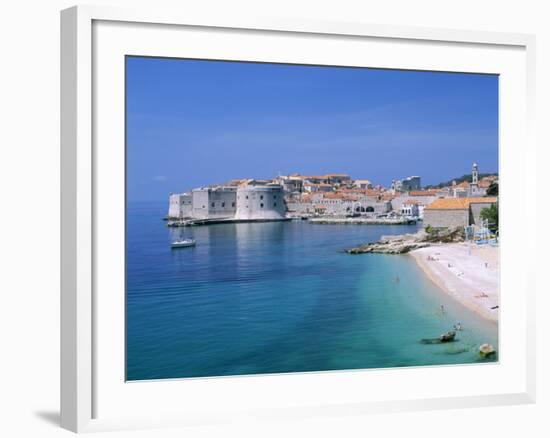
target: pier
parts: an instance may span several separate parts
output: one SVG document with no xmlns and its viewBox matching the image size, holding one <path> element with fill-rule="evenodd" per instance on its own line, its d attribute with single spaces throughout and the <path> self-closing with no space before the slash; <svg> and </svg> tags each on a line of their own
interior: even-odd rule
<svg viewBox="0 0 550 438">
<path fill-rule="evenodd" d="M 214 219 L 191 219 L 173 220 L 169 220 L 166 227 L 179 227 L 198 226 L 219 224 L 238 223 L 247 223 L 270 222 L 280 222 L 289 221 L 293 218 L 284 218 L 262 219 L 246 219 L 224 218 L 218 218 Z"/>
<path fill-rule="evenodd" d="M 342 217 L 315 217 L 309 219 L 309 222 L 316 224 L 327 224 L 348 225 L 346 224 L 355 225 L 401 225 L 414 224 L 418 221 L 414 219 L 400 217 L 394 218 L 379 218 L 357 217 L 350 218 Z"/>
</svg>

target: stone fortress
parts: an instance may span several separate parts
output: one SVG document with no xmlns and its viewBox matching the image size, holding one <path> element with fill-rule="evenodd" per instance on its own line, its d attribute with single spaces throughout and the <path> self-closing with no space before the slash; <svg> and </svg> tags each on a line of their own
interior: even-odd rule
<svg viewBox="0 0 550 438">
<path fill-rule="evenodd" d="M 210 221 L 224 220 L 229 221 L 274 221 L 286 219 L 286 209 L 283 189 L 281 185 L 269 183 L 265 184 L 259 183 L 253 180 L 248 180 L 237 185 L 226 185 L 197 188 L 188 193 L 179 193 L 171 194 L 168 219 L 184 219 Z"/>
</svg>

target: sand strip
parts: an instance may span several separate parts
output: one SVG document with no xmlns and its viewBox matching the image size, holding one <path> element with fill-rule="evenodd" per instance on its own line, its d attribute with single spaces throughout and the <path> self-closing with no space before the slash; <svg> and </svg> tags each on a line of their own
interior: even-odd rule
<svg viewBox="0 0 550 438">
<path fill-rule="evenodd" d="M 431 280 L 447 293 L 464 305 L 484 317 L 494 322 L 498 322 L 499 304 L 499 265 L 498 248 L 487 246 L 479 247 L 474 244 L 460 243 L 444 244 L 416 250 L 408 253 L 414 257 L 418 264 Z"/>
</svg>

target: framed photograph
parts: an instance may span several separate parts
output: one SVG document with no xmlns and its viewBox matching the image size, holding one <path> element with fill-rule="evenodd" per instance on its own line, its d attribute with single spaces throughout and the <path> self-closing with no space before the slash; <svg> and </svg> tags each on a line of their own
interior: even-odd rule
<svg viewBox="0 0 550 438">
<path fill-rule="evenodd" d="M 269 419 L 534 402 L 534 267 L 523 254 L 537 239 L 528 226 L 535 220 L 535 148 L 531 132 L 534 86 L 534 38 L 528 35 L 381 26 L 368 24 L 185 15 L 94 7 L 75 7 L 61 12 L 62 96 L 62 408 L 62 426 L 75 432 L 211 423 L 228 420 Z"/>
</svg>

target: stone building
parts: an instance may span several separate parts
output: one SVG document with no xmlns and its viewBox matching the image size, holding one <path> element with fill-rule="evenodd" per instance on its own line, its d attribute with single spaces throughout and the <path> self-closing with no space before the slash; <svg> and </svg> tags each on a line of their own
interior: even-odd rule
<svg viewBox="0 0 550 438">
<path fill-rule="evenodd" d="M 458 184 L 454 180 L 451 188 L 453 196 L 458 198 L 461 197 L 480 197 L 485 196 L 488 188 L 491 183 L 487 184 L 488 179 L 479 180 L 479 171 L 478 166 L 475 161 L 472 166 L 472 177 L 470 182 L 464 181 Z M 492 177 L 490 180 L 493 181 Z"/>
<path fill-rule="evenodd" d="M 418 191 L 411 191 L 407 193 L 403 193 L 391 199 L 392 209 L 395 211 L 399 211 L 403 209 L 403 204 L 412 202 L 417 204 L 420 207 L 426 206 L 430 204 L 440 197 L 443 197 L 443 194 L 439 194 L 436 190 L 422 190 Z"/>
<path fill-rule="evenodd" d="M 418 201 L 410 200 L 408 200 L 402 203 L 400 213 L 405 216 L 412 217 L 419 217 L 419 205 Z"/>
<path fill-rule="evenodd" d="M 284 199 L 284 194 L 282 186 L 277 184 L 253 185 L 244 183 L 239 186 L 222 186 L 206 187 L 193 189 L 191 193 L 171 194 L 168 219 L 223 220 L 275 220 L 286 219 L 286 205 Z"/>
<path fill-rule="evenodd" d="M 330 184 L 326 183 L 314 183 L 306 182 L 303 187 L 304 187 L 304 191 L 309 193 L 322 192 L 330 192 L 334 191 L 334 186 Z"/>
<path fill-rule="evenodd" d="M 277 220 L 284 219 L 286 215 L 286 206 L 284 200 L 284 193 L 281 185 L 271 184 L 259 186 L 243 185 L 238 187 L 236 193 L 236 206 L 235 219 L 240 220 Z"/>
<path fill-rule="evenodd" d="M 309 214 L 322 214 L 334 216 L 344 216 L 352 214 L 386 214 L 392 210 L 390 201 L 374 199 L 366 196 L 356 196 L 352 198 L 334 193 L 336 194 L 313 194 L 305 196 L 300 199 L 292 199 L 287 204 L 288 210 L 292 215 Z"/>
<path fill-rule="evenodd" d="M 370 180 L 364 179 L 357 179 L 353 181 L 353 187 L 355 187 L 361 189 L 372 189 L 372 184 Z"/>
<path fill-rule="evenodd" d="M 291 176 L 280 176 L 274 179 L 274 183 L 281 185 L 283 189 L 286 194 L 299 193 L 303 192 L 303 177 L 297 176 L 289 175 Z"/>
<path fill-rule="evenodd" d="M 168 219 L 179 219 L 192 216 L 192 194 L 188 193 L 172 193 L 169 197 L 169 206 Z"/>
<path fill-rule="evenodd" d="M 222 186 L 220 187 L 210 187 L 193 189 L 192 192 L 192 218 L 197 219 L 221 219 L 234 217 L 236 210 L 236 187 L 230 187 Z"/>
<path fill-rule="evenodd" d="M 349 183 L 351 180 L 350 176 L 348 174 L 340 173 L 334 173 L 330 174 L 326 175 L 328 185 L 329 184 L 338 185 L 345 184 Z"/>
<path fill-rule="evenodd" d="M 495 197 L 475 197 L 473 198 L 444 198 L 436 200 L 424 209 L 424 225 L 436 228 L 452 228 L 461 227 L 469 225 L 481 225 L 480 211 L 484 208 L 489 207 L 494 204 L 499 200 Z"/>
</svg>

